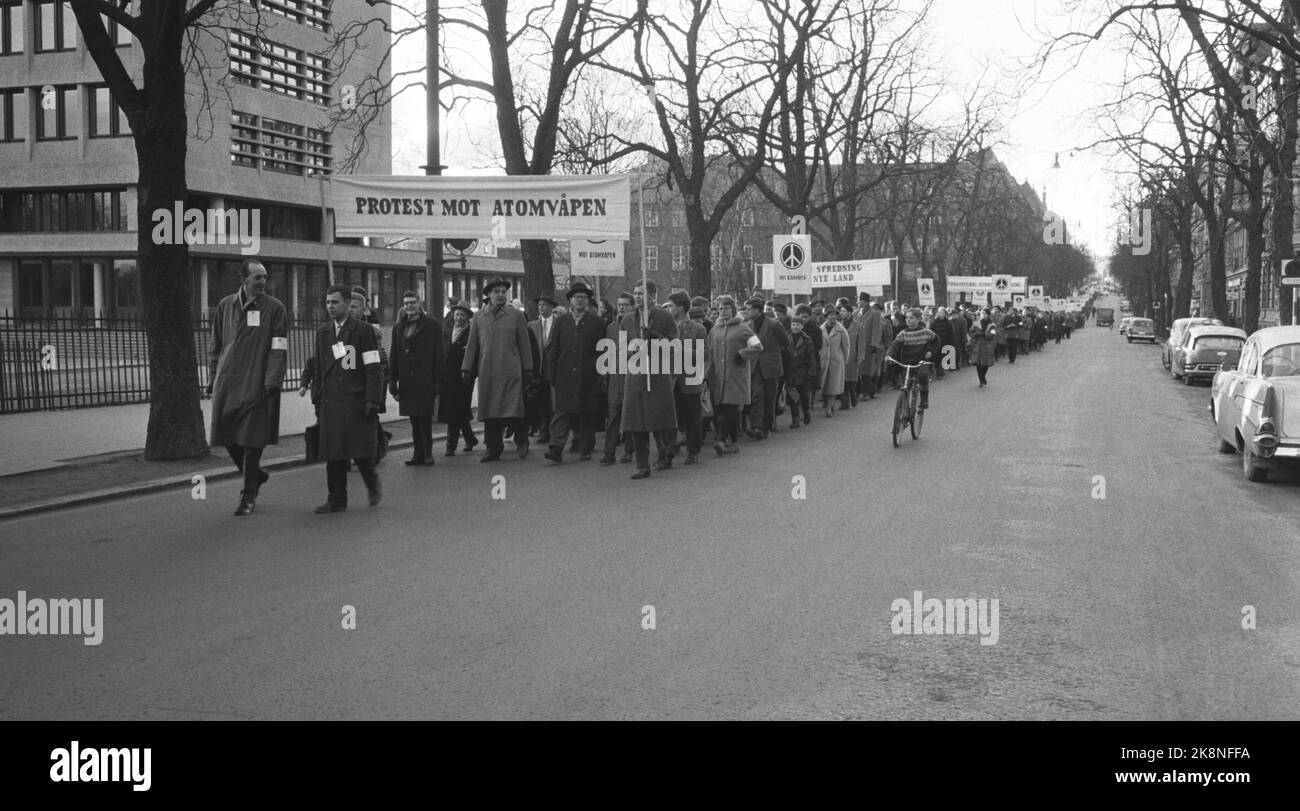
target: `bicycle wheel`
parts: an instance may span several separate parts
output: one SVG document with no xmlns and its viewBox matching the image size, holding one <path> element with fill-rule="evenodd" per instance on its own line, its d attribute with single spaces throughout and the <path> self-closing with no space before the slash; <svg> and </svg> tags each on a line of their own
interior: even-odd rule
<svg viewBox="0 0 1300 811">
<path fill-rule="evenodd" d="M 908 392 L 905 390 L 900 392 L 896 404 L 892 428 L 892 441 L 895 448 L 899 447 L 899 435 L 906 420 L 907 412 L 907 400 Z"/>
<path fill-rule="evenodd" d="M 911 420 L 909 422 L 910 431 L 913 441 L 920 437 L 925 410 L 919 407 L 920 392 L 914 389 L 912 401 L 913 408 Z"/>
</svg>

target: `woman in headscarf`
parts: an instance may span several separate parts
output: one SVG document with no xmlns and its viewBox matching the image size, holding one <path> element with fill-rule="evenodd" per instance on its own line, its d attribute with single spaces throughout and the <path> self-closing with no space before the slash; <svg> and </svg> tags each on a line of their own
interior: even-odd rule
<svg viewBox="0 0 1300 811">
<path fill-rule="evenodd" d="M 749 325 L 738 315 L 735 300 L 729 296 L 720 296 L 718 304 L 719 316 L 707 338 L 706 373 L 710 396 L 715 412 L 717 442 L 713 446 L 718 456 L 737 453 L 740 417 L 739 408 L 750 403 L 750 380 L 752 360 L 761 353 L 762 347 Z"/>
</svg>

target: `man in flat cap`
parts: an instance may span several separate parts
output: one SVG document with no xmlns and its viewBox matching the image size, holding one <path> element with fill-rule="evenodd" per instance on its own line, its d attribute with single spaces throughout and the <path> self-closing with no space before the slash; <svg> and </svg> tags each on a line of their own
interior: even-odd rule
<svg viewBox="0 0 1300 811">
<path fill-rule="evenodd" d="M 505 305 L 510 283 L 499 277 L 488 281 L 483 290 L 489 302 L 473 319 L 461 369 L 463 382 L 468 386 L 478 378 L 478 416 L 485 424 L 486 455 L 479 461 L 491 462 L 499 459 L 504 449 L 504 432 L 508 423 L 513 425 L 513 436 L 519 458 L 525 458 L 529 450 L 527 431 L 523 424 L 524 410 L 523 391 L 535 374 L 528 329 L 523 312 Z"/>
<path fill-rule="evenodd" d="M 550 446 L 544 457 L 560 464 L 571 427 L 578 433 L 580 461 L 589 460 L 594 449 L 596 428 L 605 394 L 600 387 L 600 377 L 597 372 L 598 344 L 605 336 L 606 326 L 589 305 L 594 295 L 589 287 L 579 282 L 574 284 L 566 294 L 571 310 L 555 317 L 543 361 L 543 377 L 553 389 L 555 414 L 550 427 Z"/>
</svg>

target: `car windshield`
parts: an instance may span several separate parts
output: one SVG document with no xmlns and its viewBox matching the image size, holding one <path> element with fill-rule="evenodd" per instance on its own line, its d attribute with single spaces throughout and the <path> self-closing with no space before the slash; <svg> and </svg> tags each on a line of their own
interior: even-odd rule
<svg viewBox="0 0 1300 811">
<path fill-rule="evenodd" d="M 1295 343 L 1277 346 L 1264 354 L 1261 366 L 1261 372 L 1264 377 L 1269 378 L 1300 376 L 1300 343 Z"/>
<path fill-rule="evenodd" d="M 1204 336 L 1196 339 L 1194 348 L 1198 350 L 1222 350 L 1239 351 L 1245 341 L 1239 337 L 1229 336 L 1216 336 Z"/>
<path fill-rule="evenodd" d="M 1135 319 L 1131 322 L 1130 326 L 1135 327 L 1150 328 L 1153 322 L 1147 319 Z"/>
</svg>

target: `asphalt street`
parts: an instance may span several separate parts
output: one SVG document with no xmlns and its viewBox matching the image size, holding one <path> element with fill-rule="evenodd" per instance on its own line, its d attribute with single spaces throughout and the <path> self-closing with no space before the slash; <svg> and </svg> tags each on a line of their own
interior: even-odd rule
<svg viewBox="0 0 1300 811">
<path fill-rule="evenodd" d="M 1208 386 L 1185 387 L 1163 372 L 1159 346 L 1128 345 L 1118 333 L 1090 326 L 1060 345 L 993 368 L 983 391 L 969 368 L 936 383 L 921 440 L 890 447 L 893 394 L 723 457 L 631 482 L 632 466 L 526 459 L 479 465 L 479 454 L 443 459 L 432 469 L 403 467 L 399 455 L 380 466 L 387 497 L 372 511 L 356 474 L 348 513 L 313 515 L 326 493 L 323 466 L 275 473 L 251 518 L 234 518 L 238 483 L 214 482 L 202 500 L 174 491 L 0 523 L 0 596 L 103 598 L 103 644 L 90 647 L 74 636 L 0 636 L 0 719 L 477 718 L 688 719 L 1300 719 L 1300 547 L 1294 525 L 1300 475 L 1275 473 L 1266 485 L 1245 482 L 1237 458 L 1218 454 L 1207 410 Z M 980 644 L 980 635 L 893 634 L 894 602 L 924 597 L 999 600 L 997 644 Z M 1257 628 L 1242 629 L 1243 606 L 1254 606 Z M 355 608 L 356 629 L 342 628 L 344 606 Z M 643 628 L 643 606 L 654 606 L 655 628 Z M 504 498 L 493 498 L 493 476 L 504 476 Z M 794 499 L 795 477 L 804 477 L 807 498 Z"/>
</svg>

